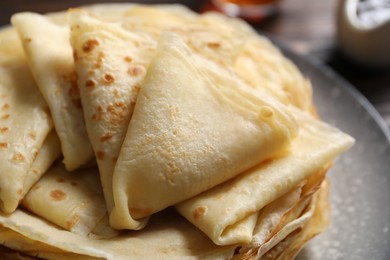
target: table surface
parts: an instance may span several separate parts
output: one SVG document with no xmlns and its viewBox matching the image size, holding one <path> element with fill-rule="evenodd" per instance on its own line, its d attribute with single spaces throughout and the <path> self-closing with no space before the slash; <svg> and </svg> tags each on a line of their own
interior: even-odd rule
<svg viewBox="0 0 390 260">
<path fill-rule="evenodd" d="M 390 69 L 378 71 L 370 70 L 362 68 L 348 61 L 342 54 L 337 46 L 336 31 L 336 10 L 339 0 L 282 0 L 280 4 L 280 9 L 278 13 L 272 17 L 259 23 L 253 25 L 258 29 L 265 32 L 279 40 L 285 43 L 294 51 L 308 57 L 320 59 L 331 67 L 360 91 L 374 106 L 382 116 L 389 127 L 390 125 Z M 45 0 L 0 0 L 0 25 L 9 24 L 10 17 L 13 13 L 23 11 L 33 11 L 42 13 L 63 10 L 70 7 L 97 2 L 107 2 L 104 0 L 63 0 L 59 1 Z M 201 1 L 191 1 L 181 1 L 196 10 L 202 10 Z M 163 2 L 168 2 L 172 3 L 176 1 L 163 1 L 145 0 L 140 2 L 148 3 Z"/>
</svg>

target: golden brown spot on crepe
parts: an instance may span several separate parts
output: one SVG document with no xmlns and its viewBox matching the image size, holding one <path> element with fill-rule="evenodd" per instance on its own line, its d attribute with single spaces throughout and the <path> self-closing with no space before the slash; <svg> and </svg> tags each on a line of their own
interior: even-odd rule
<svg viewBox="0 0 390 260">
<path fill-rule="evenodd" d="M 103 151 L 97 151 L 96 154 L 96 158 L 99 160 L 103 160 L 105 156 L 105 152 Z"/>
<path fill-rule="evenodd" d="M 96 108 L 96 112 L 92 115 L 92 120 L 101 120 L 103 118 L 104 110 L 101 106 L 99 106 Z"/>
<path fill-rule="evenodd" d="M 104 133 L 100 138 L 100 141 L 103 142 L 110 140 L 113 136 L 113 133 L 111 132 L 106 132 L 108 133 Z"/>
<path fill-rule="evenodd" d="M 97 60 L 95 64 L 94 63 L 94 68 L 98 69 L 101 68 L 103 62 L 104 56 L 105 56 L 103 52 L 100 51 L 98 54 Z"/>
<path fill-rule="evenodd" d="M 66 193 L 63 191 L 59 189 L 55 189 L 50 192 L 50 196 L 53 200 L 58 201 L 64 200 L 66 197 Z"/>
<path fill-rule="evenodd" d="M 132 62 L 133 59 L 129 56 L 125 56 L 124 59 L 126 62 Z"/>
<path fill-rule="evenodd" d="M 116 161 L 117 163 L 118 157 L 114 156 L 113 158 L 112 156 L 112 161 L 115 165 Z"/>
<path fill-rule="evenodd" d="M 20 195 L 23 193 L 23 189 L 21 188 L 20 187 L 17 191 L 17 194 Z"/>
<path fill-rule="evenodd" d="M 104 74 L 103 77 L 103 81 L 106 85 L 110 85 L 114 83 L 115 81 L 115 77 L 112 73 L 108 73 L 108 72 Z"/>
<path fill-rule="evenodd" d="M 12 158 L 12 160 L 17 161 L 24 161 L 25 159 L 26 158 L 22 155 L 24 154 L 19 153 L 15 153 Z"/>
<path fill-rule="evenodd" d="M 260 109 L 260 117 L 264 119 L 268 119 L 272 117 L 274 113 L 272 108 L 271 108 L 267 106 L 262 106 Z"/>
<path fill-rule="evenodd" d="M 128 105 L 123 102 L 115 102 L 114 104 L 110 104 L 107 108 L 107 110 L 110 114 L 110 123 L 115 126 L 122 124 L 128 114 Z"/>
<path fill-rule="evenodd" d="M 139 66 L 133 66 L 129 68 L 127 72 L 129 75 L 135 77 L 143 75 L 145 73 L 145 69 L 143 67 Z"/>
<path fill-rule="evenodd" d="M 65 183 L 66 182 L 65 179 L 61 178 L 57 178 L 56 181 L 60 183 Z"/>
<path fill-rule="evenodd" d="M 69 230 L 73 228 L 76 223 L 77 223 L 80 218 L 81 217 L 77 214 L 73 215 L 66 223 L 66 225 Z"/>
<path fill-rule="evenodd" d="M 81 108 L 80 92 L 77 83 L 77 75 L 76 71 L 72 71 L 69 75 L 64 75 L 63 78 L 64 81 L 70 83 L 70 87 L 68 91 L 68 94 L 76 108 Z"/>
<path fill-rule="evenodd" d="M 98 40 L 94 39 L 90 39 L 86 41 L 82 46 L 83 51 L 86 52 L 91 52 L 95 47 L 99 45 L 99 44 Z"/>
<path fill-rule="evenodd" d="M 196 220 L 198 220 L 202 217 L 207 213 L 207 208 L 203 206 L 199 206 L 201 207 L 198 207 L 194 210 L 192 216 L 193 214 L 193 218 Z"/>
<path fill-rule="evenodd" d="M 1 127 L 0 129 L 0 133 L 3 134 L 9 131 L 9 128 L 7 127 Z"/>
<path fill-rule="evenodd" d="M 37 135 L 35 131 L 31 131 L 28 136 L 32 139 L 35 140 L 36 139 L 36 135 Z"/>
<path fill-rule="evenodd" d="M 88 79 L 85 83 L 86 88 L 94 88 L 96 86 L 96 82 L 94 80 L 90 79 Z"/>
<path fill-rule="evenodd" d="M 0 148 L 8 148 L 9 147 L 9 143 L 7 142 L 0 142 Z"/>
<path fill-rule="evenodd" d="M 77 186 L 79 184 L 77 182 L 73 181 L 71 181 L 71 185 L 73 186 Z"/>
<path fill-rule="evenodd" d="M 38 175 L 40 172 L 38 169 L 34 168 L 32 168 L 31 171 L 34 175 Z"/>
<path fill-rule="evenodd" d="M 137 84 L 135 84 L 132 89 L 133 94 L 136 94 L 134 95 L 138 94 L 138 93 L 140 90 L 141 86 Z"/>
<path fill-rule="evenodd" d="M 5 120 L 10 118 L 10 114 L 6 114 L 2 116 L 2 120 L 3 118 Z"/>
<path fill-rule="evenodd" d="M 209 42 L 208 44 L 207 42 L 207 46 L 210 48 L 214 48 L 213 49 L 221 47 L 221 44 L 218 42 Z"/>
<path fill-rule="evenodd" d="M 120 97 L 119 91 L 116 89 L 114 91 L 114 96 L 118 98 Z"/>
<path fill-rule="evenodd" d="M 24 40 L 27 44 L 28 43 L 32 42 L 32 39 L 28 37 L 29 38 L 25 38 Z"/>
<path fill-rule="evenodd" d="M 139 218 L 144 217 L 149 215 L 153 213 L 152 209 L 146 208 L 130 208 L 129 210 L 131 215 L 135 218 Z"/>
<path fill-rule="evenodd" d="M 2 110 L 6 110 L 10 108 L 10 105 L 7 103 L 2 106 Z"/>
</svg>

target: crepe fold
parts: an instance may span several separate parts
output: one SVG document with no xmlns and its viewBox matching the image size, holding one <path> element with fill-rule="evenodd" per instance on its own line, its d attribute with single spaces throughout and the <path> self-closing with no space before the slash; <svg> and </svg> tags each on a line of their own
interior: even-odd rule
<svg viewBox="0 0 390 260">
<path fill-rule="evenodd" d="M 8 29 L 0 33 L 0 50 L 1 54 L 0 63 L 0 207 L 3 212 L 10 213 L 14 211 L 25 194 L 31 186 L 33 182 L 43 174 L 50 165 L 59 155 L 57 147 L 58 142 L 55 133 L 49 138 L 49 134 L 53 127 L 52 121 L 46 104 L 34 82 L 23 55 L 23 52 L 18 40 L 17 35 L 13 29 Z M 39 156 L 41 149 L 45 149 L 41 152 L 47 156 Z"/>
<path fill-rule="evenodd" d="M 12 23 L 18 32 L 25 51 L 28 63 L 40 90 L 49 107 L 54 123 L 55 128 L 60 140 L 64 159 L 64 163 L 68 170 L 73 170 L 85 164 L 91 160 L 93 156 L 91 145 L 87 136 L 81 106 L 79 91 L 77 85 L 74 64 L 72 53 L 72 49 L 69 43 L 69 30 L 68 26 L 56 24 L 52 22 L 48 18 L 38 14 L 30 13 L 20 13 L 12 16 Z"/>
<path fill-rule="evenodd" d="M 149 67 L 147 76 L 140 91 L 131 121 L 114 171 L 113 182 L 115 207 L 111 213 L 110 224 L 117 228 L 134 228 L 134 220 L 148 216 L 169 206 L 189 198 L 233 177 L 245 170 L 287 148 L 296 133 L 296 125 L 293 117 L 284 106 L 273 100 L 260 96 L 251 96 L 242 82 L 237 79 L 227 86 L 221 85 L 220 79 L 204 67 L 208 66 L 205 61 L 196 57 L 179 37 L 171 32 L 162 36 L 156 53 Z"/>
</svg>

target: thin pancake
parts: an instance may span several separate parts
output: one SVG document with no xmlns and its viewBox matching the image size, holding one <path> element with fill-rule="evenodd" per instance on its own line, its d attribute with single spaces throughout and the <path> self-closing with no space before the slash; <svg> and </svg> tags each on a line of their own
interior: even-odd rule
<svg viewBox="0 0 390 260">
<path fill-rule="evenodd" d="M 39 88 L 49 107 L 54 122 L 55 128 L 61 142 L 62 151 L 64 158 L 64 164 L 68 170 L 73 170 L 89 162 L 93 157 L 93 152 L 86 132 L 78 89 L 76 81 L 76 77 L 72 52 L 69 42 L 69 30 L 68 26 L 57 25 L 42 15 L 31 13 L 18 13 L 12 17 L 12 23 L 18 32 L 25 51 L 29 65 Z"/>
<path fill-rule="evenodd" d="M 113 178 L 115 207 L 111 214 L 110 224 L 117 228 L 133 228 L 138 225 L 137 220 L 202 192 L 236 175 L 288 147 L 296 132 L 296 127 L 294 119 L 284 106 L 272 99 L 262 96 L 251 96 L 246 87 L 238 78 L 230 77 L 229 88 L 221 84 L 221 79 L 205 69 L 208 64 L 191 53 L 179 36 L 169 33 L 161 37 L 158 49 L 150 65 L 143 86 L 140 91 L 131 121 L 115 169 Z"/>
</svg>

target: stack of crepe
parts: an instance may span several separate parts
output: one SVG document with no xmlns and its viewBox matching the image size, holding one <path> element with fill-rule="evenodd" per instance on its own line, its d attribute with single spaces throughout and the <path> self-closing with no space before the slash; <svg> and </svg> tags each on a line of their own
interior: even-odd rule
<svg viewBox="0 0 390 260">
<path fill-rule="evenodd" d="M 52 14 L 19 13 L 12 16 L 12 26 L 0 31 L 0 227 L 0 244 L 13 250 L 2 253 L 13 258 L 30 256 L 48 259 L 161 259 L 189 258 L 278 259 L 293 258 L 307 241 L 324 229 L 328 223 L 328 184 L 326 174 L 334 159 L 353 144 L 353 138 L 318 119 L 313 103 L 310 82 L 266 39 L 260 36 L 243 22 L 214 13 L 197 14 L 179 5 L 146 6 L 123 4 L 100 4 Z"/>
</svg>

